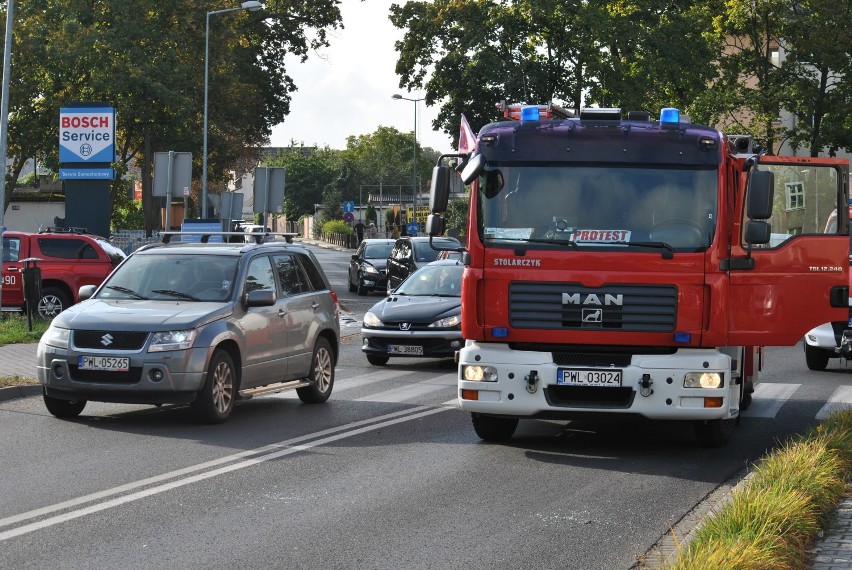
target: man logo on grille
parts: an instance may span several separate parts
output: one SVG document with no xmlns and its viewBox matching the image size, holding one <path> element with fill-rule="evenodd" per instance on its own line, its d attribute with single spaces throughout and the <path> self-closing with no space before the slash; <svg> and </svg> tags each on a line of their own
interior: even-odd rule
<svg viewBox="0 0 852 570">
<path fill-rule="evenodd" d="M 582 314 L 582 321 L 585 323 L 602 323 L 602 309 L 583 309 Z"/>
<path fill-rule="evenodd" d="M 107 333 L 101 337 L 101 341 L 100 341 L 103 346 L 108 346 L 113 343 L 114 338 L 111 334 Z"/>
</svg>

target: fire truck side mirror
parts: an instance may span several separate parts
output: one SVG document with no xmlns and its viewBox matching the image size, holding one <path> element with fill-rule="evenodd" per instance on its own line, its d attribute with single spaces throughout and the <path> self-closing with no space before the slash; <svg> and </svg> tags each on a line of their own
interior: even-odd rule
<svg viewBox="0 0 852 570">
<path fill-rule="evenodd" d="M 472 181 L 480 175 L 484 169 L 485 165 L 485 157 L 481 154 L 477 154 L 468 161 L 461 174 L 462 181 L 465 185 L 469 185 Z"/>
<path fill-rule="evenodd" d="M 751 245 L 764 245 L 770 243 L 771 231 L 771 225 L 764 221 L 751 220 L 746 223 L 745 234 L 745 242 Z"/>
<path fill-rule="evenodd" d="M 749 179 L 746 215 L 753 220 L 766 220 L 770 218 L 772 214 L 774 195 L 774 173 L 767 171 L 754 170 L 751 174 Z"/>
<path fill-rule="evenodd" d="M 428 236 L 440 236 L 444 234 L 445 230 L 445 221 L 443 216 L 435 214 L 428 214 L 425 229 Z"/>
<path fill-rule="evenodd" d="M 450 178 L 452 174 L 451 168 L 447 166 L 437 166 L 433 168 L 430 192 L 429 210 L 433 213 L 442 213 L 446 211 L 448 202 L 450 183 Z"/>
</svg>

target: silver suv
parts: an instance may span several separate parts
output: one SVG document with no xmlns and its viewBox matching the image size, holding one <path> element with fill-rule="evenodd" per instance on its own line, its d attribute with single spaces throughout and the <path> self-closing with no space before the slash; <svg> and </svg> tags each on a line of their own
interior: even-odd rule
<svg viewBox="0 0 852 570">
<path fill-rule="evenodd" d="M 199 419 L 209 423 L 223 423 L 232 412 L 235 400 L 293 388 L 304 403 L 324 403 L 331 394 L 339 348 L 339 301 L 313 254 L 303 246 L 274 242 L 259 244 L 231 243 L 177 243 L 150 245 L 131 254 L 100 287 L 87 286 L 80 289 L 81 302 L 57 316 L 39 342 L 37 367 L 47 409 L 56 417 L 71 418 L 81 414 L 88 400 L 125 403 L 189 403 Z"/>
</svg>

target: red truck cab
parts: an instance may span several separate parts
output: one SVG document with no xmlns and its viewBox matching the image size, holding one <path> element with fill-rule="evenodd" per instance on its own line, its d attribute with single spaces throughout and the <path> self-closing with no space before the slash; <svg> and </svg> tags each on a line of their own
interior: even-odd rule
<svg viewBox="0 0 852 570">
<path fill-rule="evenodd" d="M 41 298 L 34 302 L 34 307 L 42 318 L 51 318 L 69 306 L 79 301 L 78 294 L 79 288 L 84 285 L 99 285 L 126 256 L 123 251 L 109 243 L 105 238 L 77 231 L 49 230 L 37 233 L 9 231 L 3 233 L 2 311 L 25 311 L 27 305 L 24 293 L 23 272 L 29 259 L 41 270 Z"/>
</svg>

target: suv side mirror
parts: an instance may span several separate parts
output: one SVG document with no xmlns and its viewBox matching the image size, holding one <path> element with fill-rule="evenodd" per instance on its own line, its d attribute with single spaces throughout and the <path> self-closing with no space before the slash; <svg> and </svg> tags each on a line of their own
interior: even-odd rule
<svg viewBox="0 0 852 570">
<path fill-rule="evenodd" d="M 262 289 L 251 291 L 246 294 L 244 303 L 246 307 L 261 307 L 274 305 L 276 300 L 276 291 L 269 289 Z"/>
<path fill-rule="evenodd" d="M 91 298 L 97 288 L 95 285 L 84 285 L 79 288 L 78 295 L 80 302 Z"/>
</svg>

